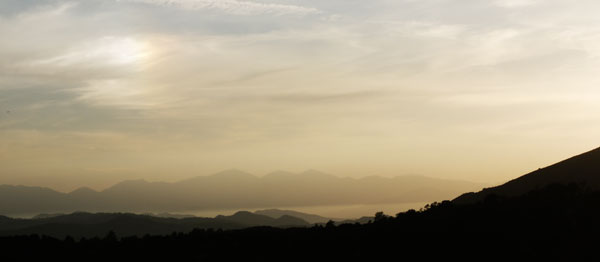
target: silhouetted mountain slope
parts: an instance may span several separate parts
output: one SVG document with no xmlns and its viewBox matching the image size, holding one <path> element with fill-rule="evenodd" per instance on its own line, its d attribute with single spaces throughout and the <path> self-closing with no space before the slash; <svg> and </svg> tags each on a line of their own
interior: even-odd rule
<svg viewBox="0 0 600 262">
<path fill-rule="evenodd" d="M 596 190 L 600 189 L 600 148 L 598 148 L 563 161 L 545 168 L 540 169 L 510 181 L 502 185 L 485 189 L 477 193 L 466 193 L 453 200 L 456 203 L 471 203 L 481 201 L 491 194 L 506 196 L 518 196 L 536 189 L 540 189 L 551 184 L 561 184 L 566 185 L 572 183 L 583 185 Z"/>
<path fill-rule="evenodd" d="M 295 217 L 288 215 L 284 215 L 276 219 L 274 224 L 279 227 L 294 227 L 299 225 L 302 226 L 307 226 L 311 225 L 311 224 L 300 218 Z"/>
<path fill-rule="evenodd" d="M 72 206 L 67 195 L 47 188 L 35 187 L 20 186 L 0 185 L 0 214 L 8 215 L 33 212 L 34 213 L 56 212 L 61 211 Z"/>
<path fill-rule="evenodd" d="M 446 180 L 417 176 L 406 176 L 391 178 L 375 177 L 355 178 L 341 178 L 311 170 L 298 174 L 280 171 L 262 177 L 258 177 L 238 170 L 227 170 L 214 175 L 197 177 L 173 183 L 157 182 L 150 182 L 143 180 L 124 181 L 99 192 L 86 188 L 81 188 L 69 193 L 62 193 L 43 188 L 18 186 L 0 186 L 0 215 L 21 216 L 43 213 L 69 213 L 77 211 L 102 212 L 188 212 L 213 209 L 236 209 L 277 207 L 398 203 L 429 202 L 453 197 L 463 192 L 481 188 L 480 184 L 458 181 Z"/>
<path fill-rule="evenodd" d="M 0 219 L 0 236 L 39 234 L 62 238 L 69 235 L 77 238 L 103 236 L 110 231 L 114 231 L 120 236 L 140 235 L 150 234 L 157 235 L 175 232 L 188 232 L 195 228 L 236 229 L 258 226 L 287 227 L 302 227 L 309 226 L 309 223 L 301 219 L 289 216 L 284 216 L 277 219 L 244 211 L 242 211 L 230 216 L 218 216 L 214 218 L 202 218 L 198 217 L 182 218 L 168 218 L 145 215 L 139 215 L 127 213 L 90 213 L 80 212 L 64 215 L 58 215 L 28 219 L 14 219 L 6 217 Z"/>
</svg>

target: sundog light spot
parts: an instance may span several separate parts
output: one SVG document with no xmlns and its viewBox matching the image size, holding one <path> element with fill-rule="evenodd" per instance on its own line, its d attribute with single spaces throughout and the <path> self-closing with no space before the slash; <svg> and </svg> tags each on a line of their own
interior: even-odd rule
<svg viewBox="0 0 600 262">
<path fill-rule="evenodd" d="M 111 63 L 118 64 L 128 64 L 141 63 L 143 59 L 147 58 L 149 54 L 148 48 L 146 43 L 136 40 L 132 38 L 119 38 L 110 37 L 103 39 L 102 44 L 98 47 L 97 51 L 99 56 L 103 56 L 107 58 Z"/>
<path fill-rule="evenodd" d="M 149 44 L 131 37 L 121 37 L 107 36 L 97 39 L 89 40 L 69 48 L 62 54 L 49 58 L 34 61 L 31 65 L 40 66 L 61 66 L 65 67 L 83 65 L 94 65 L 94 67 L 103 67 L 137 65 L 142 65 L 145 60 L 150 54 Z"/>
</svg>

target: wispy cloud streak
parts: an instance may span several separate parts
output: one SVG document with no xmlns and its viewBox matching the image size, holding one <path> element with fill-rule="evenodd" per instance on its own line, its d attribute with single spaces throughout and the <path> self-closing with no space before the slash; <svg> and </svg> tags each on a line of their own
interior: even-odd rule
<svg viewBox="0 0 600 262">
<path fill-rule="evenodd" d="M 223 11 L 224 12 L 237 15 L 256 15 L 263 14 L 286 15 L 302 15 L 315 14 L 319 13 L 319 10 L 315 8 L 292 5 L 279 4 L 232 0 L 119 0 L 124 1 L 150 4 L 168 7 L 173 7 L 194 10 L 198 10 L 203 9 Z"/>
</svg>

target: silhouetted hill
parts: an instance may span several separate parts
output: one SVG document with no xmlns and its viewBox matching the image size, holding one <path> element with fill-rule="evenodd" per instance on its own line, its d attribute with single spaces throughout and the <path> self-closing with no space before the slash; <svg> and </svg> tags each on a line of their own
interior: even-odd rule
<svg viewBox="0 0 600 262">
<path fill-rule="evenodd" d="M 39 234 L 62 238 L 69 235 L 76 238 L 87 237 L 105 236 L 109 231 L 114 231 L 120 236 L 143 235 L 150 234 L 154 235 L 169 234 L 173 232 L 188 232 L 195 228 L 236 229 L 259 226 L 286 227 L 305 227 L 311 224 L 301 219 L 289 216 L 284 216 L 277 219 L 244 211 L 242 211 L 230 216 L 218 216 L 214 218 L 202 218 L 198 217 L 176 218 L 159 217 L 147 215 L 140 215 L 128 213 L 96 213 L 76 212 L 71 214 L 40 216 L 33 219 L 15 219 L 6 217 L 0 218 L 0 236 Z"/>
<path fill-rule="evenodd" d="M 301 226 L 308 226 L 312 224 L 300 218 L 295 217 L 288 215 L 284 215 L 276 219 L 274 224 L 279 227 L 295 227 L 300 225 Z"/>
<path fill-rule="evenodd" d="M 73 212 L 77 210 L 75 206 L 71 207 L 72 205 L 70 200 L 67 194 L 61 193 L 47 188 L 22 186 L 0 185 L 0 214 L 8 215 L 28 213 L 31 214 L 60 212 L 68 208 L 74 208 Z"/>
<path fill-rule="evenodd" d="M 274 218 L 264 215 L 256 214 L 246 211 L 240 211 L 230 216 L 218 216 L 215 218 L 236 223 L 241 225 L 248 226 L 265 225 L 282 227 L 293 226 L 309 226 L 309 223 L 299 218 L 293 217 L 287 215 L 276 218 Z"/>
<path fill-rule="evenodd" d="M 374 217 L 370 216 L 364 216 L 357 219 L 348 219 L 339 221 L 335 221 L 336 226 L 337 225 L 348 224 L 357 224 L 355 223 L 362 224 L 366 224 L 374 221 Z"/>
<path fill-rule="evenodd" d="M 302 219 L 307 222 L 312 224 L 319 223 L 325 223 L 331 220 L 342 220 L 338 219 L 329 218 L 313 214 L 309 214 L 291 210 L 269 209 L 265 210 L 260 210 L 253 212 L 256 214 L 268 216 L 274 218 L 279 218 L 283 216 L 290 216 Z"/>
<path fill-rule="evenodd" d="M 181 214 L 163 213 L 156 213 L 158 214 L 150 213 L 144 213 L 144 215 L 148 215 L 157 217 L 168 218 L 179 218 L 177 219 L 184 218 L 193 218 L 197 216 L 186 214 Z"/>
<path fill-rule="evenodd" d="M 42 213 L 44 214 L 39 214 L 32 217 L 32 219 L 42 219 L 55 217 L 59 216 L 63 216 L 67 214 L 61 213 L 56 213 L 52 214 Z"/>
<path fill-rule="evenodd" d="M 213 175 L 196 177 L 174 183 L 150 182 L 143 180 L 134 180 L 124 181 L 99 192 L 88 188 L 81 188 L 69 193 L 63 193 L 44 188 L 19 186 L 0 186 L 0 214 L 12 216 L 31 216 L 42 213 L 69 213 L 77 211 L 100 212 L 132 212 L 143 213 L 188 212 L 218 209 L 248 209 L 270 207 L 314 206 L 333 205 L 376 204 L 427 202 L 451 198 L 463 192 L 483 188 L 481 184 L 416 176 L 403 176 L 391 178 L 378 177 L 352 178 L 342 178 L 312 170 L 301 173 L 275 172 L 261 178 L 238 170 L 228 170 Z"/>
<path fill-rule="evenodd" d="M 456 203 L 470 203 L 482 201 L 488 196 L 493 194 L 503 196 L 518 196 L 534 190 L 543 188 L 548 185 L 553 184 L 558 184 L 567 185 L 573 183 L 595 190 L 600 190 L 600 148 L 584 153 L 544 168 L 535 171 L 510 181 L 502 185 L 485 189 L 477 193 L 466 193 L 453 200 Z"/>
</svg>

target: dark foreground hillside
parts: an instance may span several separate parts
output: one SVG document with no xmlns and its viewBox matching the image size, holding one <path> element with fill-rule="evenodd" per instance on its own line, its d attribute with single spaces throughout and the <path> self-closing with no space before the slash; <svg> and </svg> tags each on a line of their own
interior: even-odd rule
<svg viewBox="0 0 600 262">
<path fill-rule="evenodd" d="M 144 259 L 192 259 L 199 261 L 318 261 L 328 260 L 337 261 L 341 259 L 372 261 L 376 259 L 402 260 L 415 259 L 423 260 L 437 258 L 446 260 L 452 258 L 487 261 L 533 259 L 572 260 L 596 257 L 600 236 L 600 191 L 590 191 L 575 184 L 564 185 L 553 184 L 517 197 L 502 197 L 491 194 L 481 202 L 461 205 L 448 201 L 427 206 L 425 210 L 400 213 L 393 217 L 377 214 L 375 222 L 367 224 L 326 225 L 303 228 L 284 228 L 262 227 L 226 231 L 197 229 L 189 233 L 175 233 L 168 235 L 119 238 L 112 233 L 103 238 L 83 239 L 77 242 L 71 238 L 57 239 L 34 235 L 6 237 L 0 238 L 5 257 L 26 258 L 54 258 L 83 260 Z"/>
</svg>

